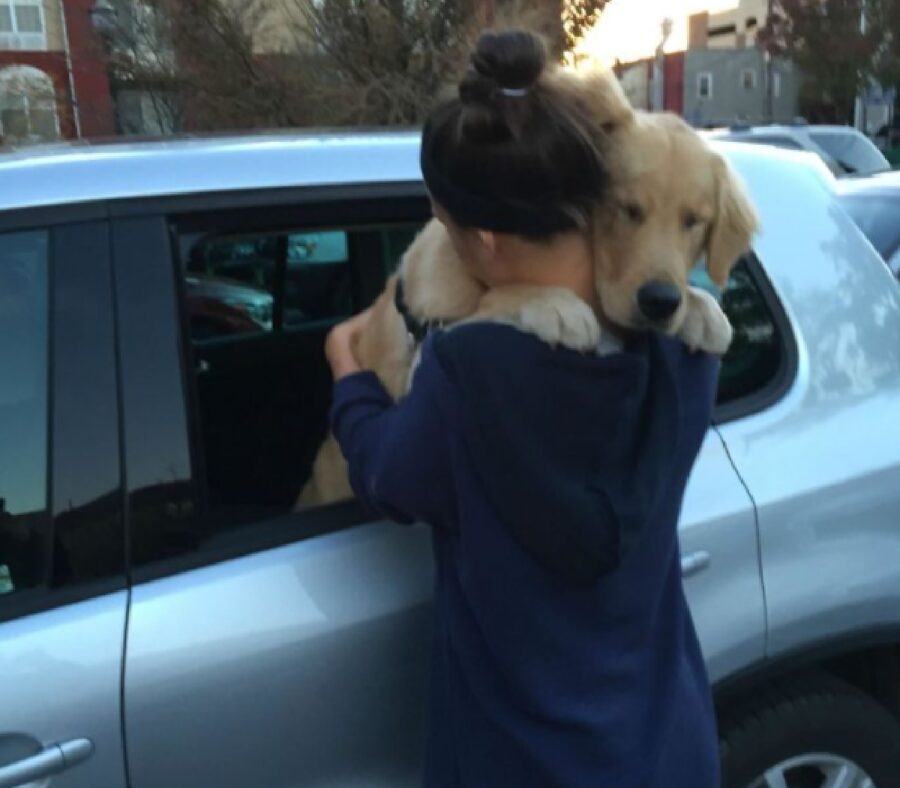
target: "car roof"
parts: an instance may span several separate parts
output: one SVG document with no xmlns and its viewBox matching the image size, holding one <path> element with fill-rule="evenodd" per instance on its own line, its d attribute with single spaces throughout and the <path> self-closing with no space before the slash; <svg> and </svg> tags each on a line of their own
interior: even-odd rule
<svg viewBox="0 0 900 788">
<path fill-rule="evenodd" d="M 41 206 L 198 193 L 343 184 L 416 181 L 421 179 L 417 156 L 419 133 L 412 131 L 317 131 L 167 139 L 91 144 L 62 144 L 32 147 L 0 153 L 0 211 Z"/>
<path fill-rule="evenodd" d="M 422 181 L 419 165 L 419 131 L 322 131 L 183 138 L 104 144 L 64 144 L 32 147 L 0 154 L 0 211 L 81 203 L 235 191 L 369 183 L 412 183 Z M 755 166 L 763 166 L 767 160 L 777 167 L 792 159 L 809 164 L 809 155 L 716 139 L 713 144 L 719 150 L 732 149 L 752 158 Z"/>
<path fill-rule="evenodd" d="M 868 175 L 846 177 L 838 180 L 835 187 L 838 193 L 842 195 L 867 194 L 900 195 L 900 171 L 892 170 Z"/>
<path fill-rule="evenodd" d="M 821 133 L 829 135 L 857 135 L 864 136 L 859 130 L 849 126 L 831 125 L 818 125 L 798 124 L 794 125 L 774 124 L 747 126 L 741 125 L 718 128 L 711 131 L 715 135 L 724 135 L 737 137 L 742 135 L 749 136 L 772 134 L 781 134 L 789 136 L 813 133 Z"/>
</svg>

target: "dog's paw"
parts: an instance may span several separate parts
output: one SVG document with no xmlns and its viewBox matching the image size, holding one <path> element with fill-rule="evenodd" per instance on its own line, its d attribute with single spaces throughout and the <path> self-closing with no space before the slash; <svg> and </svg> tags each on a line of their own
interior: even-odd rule
<svg viewBox="0 0 900 788">
<path fill-rule="evenodd" d="M 600 328 L 597 318 L 589 305 L 570 291 L 563 288 L 500 288 L 487 292 L 474 319 L 486 319 L 507 322 L 553 346 L 561 346 L 582 352 L 596 349 L 600 339 Z"/>
<path fill-rule="evenodd" d="M 690 287 L 687 292 L 688 300 L 685 317 L 676 335 L 693 351 L 701 351 L 717 355 L 724 355 L 731 343 L 733 335 L 733 329 L 727 317 L 714 297 L 702 289 Z"/>
</svg>

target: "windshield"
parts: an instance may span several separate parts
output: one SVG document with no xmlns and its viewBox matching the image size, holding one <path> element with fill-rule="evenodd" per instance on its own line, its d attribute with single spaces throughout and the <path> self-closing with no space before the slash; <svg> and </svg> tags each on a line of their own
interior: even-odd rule
<svg viewBox="0 0 900 788">
<path fill-rule="evenodd" d="M 810 130 L 809 135 L 813 142 L 826 151 L 847 173 L 860 174 L 870 174 L 883 171 L 890 170 L 890 164 L 874 144 L 864 136 L 856 132 L 849 130 L 845 133 L 832 133 L 818 132 Z"/>
<path fill-rule="evenodd" d="M 841 195 L 841 204 L 886 261 L 900 246 L 900 196 L 872 195 Z"/>
</svg>

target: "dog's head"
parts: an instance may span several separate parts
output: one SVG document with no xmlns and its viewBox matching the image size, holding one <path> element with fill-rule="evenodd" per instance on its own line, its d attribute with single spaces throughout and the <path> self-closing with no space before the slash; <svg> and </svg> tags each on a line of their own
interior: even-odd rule
<svg viewBox="0 0 900 788">
<path fill-rule="evenodd" d="M 684 315 L 689 272 L 704 255 L 711 280 L 723 287 L 735 262 L 749 249 L 757 224 L 756 214 L 735 172 L 685 123 L 674 115 L 637 113 L 628 121 L 618 124 L 611 135 L 613 177 L 610 198 L 597 209 L 594 225 L 595 274 L 602 312 L 611 322 L 629 328 L 651 328 L 668 332 L 676 331 Z"/>
</svg>

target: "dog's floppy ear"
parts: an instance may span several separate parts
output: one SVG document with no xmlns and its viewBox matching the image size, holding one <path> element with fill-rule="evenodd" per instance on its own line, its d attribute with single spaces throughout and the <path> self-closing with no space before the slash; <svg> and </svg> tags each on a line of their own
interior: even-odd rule
<svg viewBox="0 0 900 788">
<path fill-rule="evenodd" d="M 594 68 L 577 72 L 569 71 L 559 68 L 546 78 L 551 79 L 557 89 L 568 93 L 583 109 L 594 126 L 608 135 L 633 122 L 635 114 L 616 77 L 611 71 Z"/>
<path fill-rule="evenodd" d="M 725 287 L 732 268 L 740 257 L 751 249 L 752 238 L 759 226 L 756 212 L 739 177 L 722 157 L 714 155 L 715 182 L 717 195 L 715 212 L 709 232 L 706 252 L 709 277 L 720 287 Z"/>
<path fill-rule="evenodd" d="M 582 99 L 588 108 L 594 122 L 607 132 L 616 130 L 633 122 L 635 113 L 614 73 L 608 70 L 592 69 L 576 76 L 581 83 L 580 90 Z"/>
</svg>

